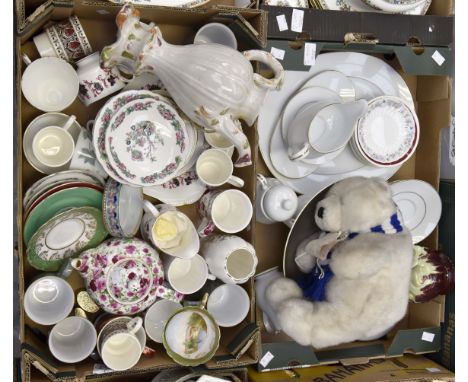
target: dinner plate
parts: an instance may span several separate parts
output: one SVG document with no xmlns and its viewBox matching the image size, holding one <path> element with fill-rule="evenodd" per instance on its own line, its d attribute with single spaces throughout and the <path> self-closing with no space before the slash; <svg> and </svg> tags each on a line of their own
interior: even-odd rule
<svg viewBox="0 0 468 382">
<path fill-rule="evenodd" d="M 304 84 L 302 88 L 319 87 L 331 90 L 340 96 L 343 102 L 348 102 L 355 101 L 355 90 L 352 81 L 346 76 L 340 72 L 332 70 L 322 72 L 313 77 Z"/>
<path fill-rule="evenodd" d="M 419 180 L 396 181 L 390 185 L 393 195 L 393 199 L 397 205 L 401 213 L 404 224 L 411 233 L 414 245 L 427 238 L 436 227 L 440 219 L 442 210 L 442 203 L 438 193 L 429 183 Z"/>
<path fill-rule="evenodd" d="M 93 143 L 97 159 L 109 175 L 118 182 L 128 184 L 114 169 L 111 165 L 105 149 L 105 133 L 114 114 L 122 107 L 128 103 L 135 100 L 149 98 L 166 100 L 166 98 L 147 90 L 128 90 L 120 93 L 110 99 L 106 103 L 99 111 L 94 121 L 93 132 Z"/>
<path fill-rule="evenodd" d="M 189 144 L 188 137 L 184 122 L 180 117 L 175 109 L 165 102 L 151 98 L 132 101 L 126 104 L 114 114 L 105 133 L 105 149 L 111 165 L 121 178 L 131 184 L 142 186 L 158 185 L 164 183 L 176 175 L 179 168 L 183 165 L 186 158 Z"/>
<path fill-rule="evenodd" d="M 44 189 L 41 193 L 36 195 L 37 196 L 31 199 L 24 209 L 26 212 L 25 217 L 29 214 L 30 210 L 34 208 L 39 202 L 52 194 L 63 189 L 75 187 L 83 187 L 92 188 L 102 192 L 104 189 L 101 184 L 97 184 L 88 182 L 70 181 L 72 182 L 63 182 L 54 184 L 49 188 Z"/>
<path fill-rule="evenodd" d="M 42 201 L 34 208 L 26 219 L 24 226 L 23 238 L 25 243 L 27 244 L 33 235 L 39 228 L 43 224 L 45 223 L 55 215 L 60 212 L 73 207 L 83 207 L 88 206 L 98 208 L 102 208 L 102 192 L 90 188 L 78 187 L 59 191 L 51 195 Z"/>
<path fill-rule="evenodd" d="M 172 205 L 173 206 L 180 206 L 194 203 L 199 200 L 207 189 L 206 185 L 200 181 L 194 169 L 191 170 L 170 180 L 170 181 L 161 185 L 143 188 L 143 193 L 156 199 L 157 199 L 163 203 Z"/>
<path fill-rule="evenodd" d="M 36 197 L 41 194 L 44 190 L 53 186 L 61 183 L 75 181 L 80 182 L 84 182 L 103 185 L 105 184 L 104 180 L 86 172 L 79 170 L 65 170 L 67 171 L 58 172 L 54 174 L 49 175 L 40 179 L 33 184 L 26 192 L 23 199 L 23 207 L 30 202 L 30 199 Z"/>
<path fill-rule="evenodd" d="M 310 79 L 310 72 L 285 71 L 284 83 L 281 91 L 268 93 L 265 99 L 264 106 L 260 112 L 258 120 L 259 144 L 260 151 L 267 167 L 274 176 L 285 184 L 301 194 L 311 195 L 341 179 L 352 176 L 377 177 L 388 179 L 398 170 L 400 166 L 381 168 L 369 165 L 365 165 L 356 158 L 348 144 L 343 150 L 341 154 L 332 161 L 320 167 L 314 172 L 306 177 L 299 179 L 290 179 L 283 176 L 274 169 L 269 156 L 269 144 L 273 132 L 281 113 L 284 103 Z M 364 73 L 356 68 L 356 64 L 352 65 L 352 71 L 345 65 L 339 65 L 353 76 L 373 83 L 372 78 L 376 79 L 380 82 L 384 81 L 392 81 L 386 77 L 398 75 L 393 69 L 389 70 L 384 66 L 388 64 L 382 63 L 387 76 L 373 74 L 370 79 L 366 80 Z M 392 87 L 392 92 L 412 97 L 406 85 L 396 88 Z M 317 57 L 316 65 L 320 65 L 318 72 L 329 70 L 321 65 L 321 56 L 336 55 L 336 53 L 327 53 Z M 355 84 L 357 92 L 365 93 L 369 87 L 363 89 L 359 87 L 362 82 L 358 80 Z M 331 59 L 327 58 L 326 63 L 330 64 Z M 381 67 L 374 62 L 374 68 Z M 360 58 L 364 63 L 368 60 Z"/>
<path fill-rule="evenodd" d="M 347 78 L 352 82 L 355 89 L 355 96 L 356 100 L 362 99 L 371 100 L 380 96 L 384 96 L 384 92 L 377 86 L 371 82 L 367 80 L 351 76 Z"/>
</svg>

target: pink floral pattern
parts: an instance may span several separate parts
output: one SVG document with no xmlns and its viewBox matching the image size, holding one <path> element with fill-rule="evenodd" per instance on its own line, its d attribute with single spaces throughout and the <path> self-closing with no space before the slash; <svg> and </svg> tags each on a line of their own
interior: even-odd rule
<svg viewBox="0 0 468 382">
<path fill-rule="evenodd" d="M 75 267 L 85 279 L 88 292 L 95 303 L 108 313 L 117 314 L 136 314 L 146 309 L 155 302 L 158 297 L 180 302 L 184 296 L 167 287 L 164 280 L 164 271 L 158 253 L 148 244 L 140 239 L 134 238 L 118 239 L 114 238 L 106 241 L 96 248 L 82 253 Z"/>
</svg>

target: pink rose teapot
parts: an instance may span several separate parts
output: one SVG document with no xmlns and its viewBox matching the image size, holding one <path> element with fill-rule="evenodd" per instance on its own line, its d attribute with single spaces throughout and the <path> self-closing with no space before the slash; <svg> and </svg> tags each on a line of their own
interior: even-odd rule
<svg viewBox="0 0 468 382">
<path fill-rule="evenodd" d="M 148 308 L 159 297 L 179 302 L 184 296 L 163 285 L 164 279 L 164 271 L 158 253 L 148 243 L 136 238 L 123 239 L 113 238 L 104 242 L 96 248 L 85 251 L 77 258 L 72 260 L 71 264 L 82 276 L 85 280 L 86 287 L 91 298 L 105 311 L 109 313 L 125 315 L 138 313 Z"/>
</svg>

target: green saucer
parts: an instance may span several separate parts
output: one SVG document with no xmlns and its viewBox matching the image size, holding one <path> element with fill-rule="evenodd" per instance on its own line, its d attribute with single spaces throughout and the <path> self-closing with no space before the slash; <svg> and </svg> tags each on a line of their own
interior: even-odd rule
<svg viewBox="0 0 468 382">
<path fill-rule="evenodd" d="M 70 208 L 77 207 L 86 207 L 88 206 L 100 209 L 102 208 L 102 192 L 90 188 L 82 187 L 77 187 L 59 191 L 49 196 L 36 206 L 31 212 L 25 222 L 23 236 L 25 244 L 27 244 L 36 231 L 45 223 L 58 213 Z"/>
</svg>

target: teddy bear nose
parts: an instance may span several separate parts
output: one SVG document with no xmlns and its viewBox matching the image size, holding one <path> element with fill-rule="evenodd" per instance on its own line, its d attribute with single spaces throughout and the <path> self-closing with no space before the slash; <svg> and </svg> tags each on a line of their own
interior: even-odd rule
<svg viewBox="0 0 468 382">
<path fill-rule="evenodd" d="M 320 207 L 317 212 L 317 214 L 318 218 L 322 219 L 323 218 L 324 208 L 325 207 Z"/>
</svg>

